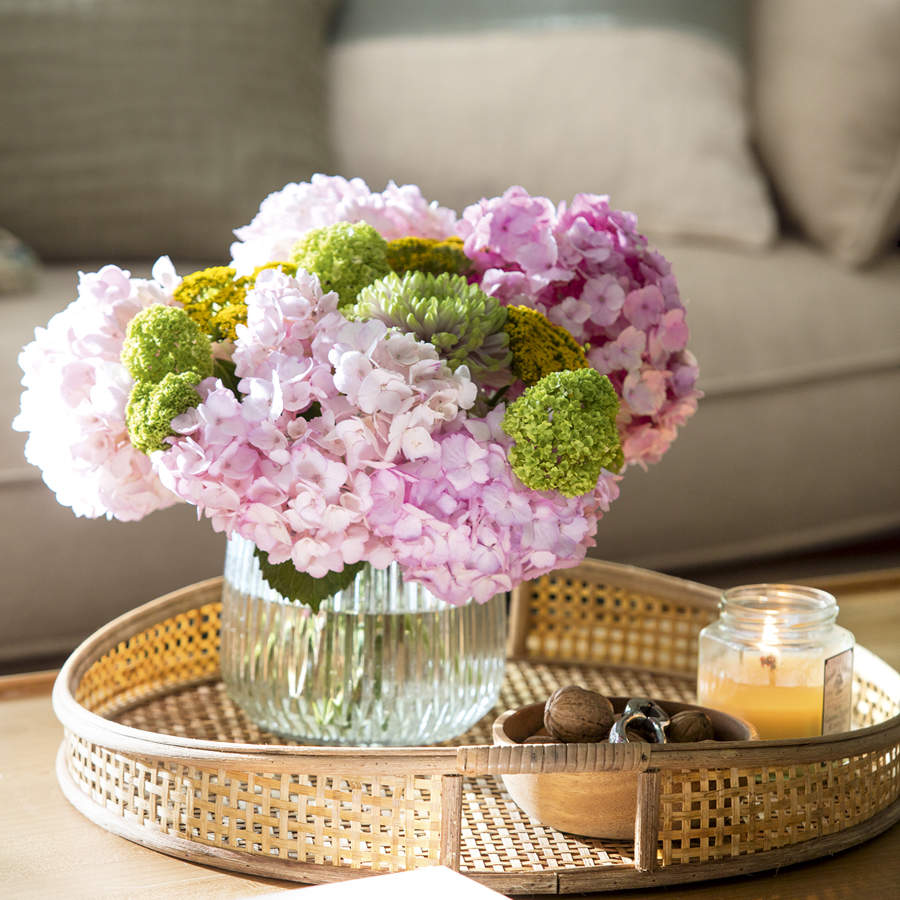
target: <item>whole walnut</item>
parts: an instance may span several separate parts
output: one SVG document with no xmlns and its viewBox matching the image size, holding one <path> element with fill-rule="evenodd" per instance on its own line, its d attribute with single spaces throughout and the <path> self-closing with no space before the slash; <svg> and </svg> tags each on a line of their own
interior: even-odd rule
<svg viewBox="0 0 900 900">
<path fill-rule="evenodd" d="M 544 725 L 548 733 L 557 740 L 565 742 L 591 742 L 602 741 L 607 738 L 615 717 L 611 702 L 598 692 L 572 685 L 568 685 L 557 689 L 546 702 L 544 710 Z"/>
<path fill-rule="evenodd" d="M 709 716 L 703 710 L 684 710 L 673 715 L 666 730 L 667 738 L 670 742 L 696 742 L 715 739 L 714 727 Z"/>
</svg>

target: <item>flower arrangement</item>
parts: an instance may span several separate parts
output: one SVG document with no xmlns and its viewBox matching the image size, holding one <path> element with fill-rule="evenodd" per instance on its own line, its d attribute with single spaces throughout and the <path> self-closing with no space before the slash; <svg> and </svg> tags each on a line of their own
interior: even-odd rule
<svg viewBox="0 0 900 900">
<path fill-rule="evenodd" d="M 372 192 L 362 180 L 320 176 L 269 195 L 251 223 L 235 232 L 231 264 L 179 276 L 168 258 L 159 259 L 146 280 L 112 265 L 79 277 L 78 297 L 21 351 L 24 391 L 14 427 L 29 434 L 25 453 L 60 501 L 79 515 L 134 520 L 181 500 L 195 505 L 216 530 L 254 542 L 267 580 L 284 593 L 315 600 L 348 583 L 365 561 L 380 569 L 393 562 L 448 603 L 485 600 L 523 581 L 582 560 L 628 466 L 658 462 L 698 403 L 696 362 L 689 350 L 685 312 L 669 264 L 636 230 L 636 217 L 610 208 L 606 197 L 584 194 L 559 207 L 518 187 L 456 213 L 426 201 L 414 185 Z"/>
</svg>

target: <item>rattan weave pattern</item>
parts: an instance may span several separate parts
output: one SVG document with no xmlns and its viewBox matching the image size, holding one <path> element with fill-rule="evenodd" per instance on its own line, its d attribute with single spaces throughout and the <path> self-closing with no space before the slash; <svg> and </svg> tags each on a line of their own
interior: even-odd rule
<svg viewBox="0 0 900 900">
<path fill-rule="evenodd" d="M 478 777 L 464 781 L 460 871 L 469 874 L 488 872 L 500 873 L 557 871 L 562 869 L 618 866 L 629 867 L 633 865 L 633 843 L 574 837 L 534 823 L 511 799 L 498 778 Z"/>
<path fill-rule="evenodd" d="M 693 674 L 696 665 L 698 633 L 714 616 L 717 600 L 716 592 L 679 596 L 670 586 L 677 579 L 665 579 L 647 584 L 644 579 L 626 579 L 624 583 L 613 583 L 601 569 L 585 565 L 573 570 L 560 571 L 517 588 L 517 612 L 528 624 L 520 633 L 514 655 L 582 663 L 617 664 Z"/>
<path fill-rule="evenodd" d="M 854 691 L 853 728 L 863 728 L 882 723 L 900 715 L 900 692 L 895 693 L 886 688 L 885 682 L 874 679 L 868 671 L 860 672 L 858 668 L 854 673 Z M 878 667 L 879 675 L 896 676 L 893 670 L 883 671 L 889 667 L 883 665 Z"/>
<path fill-rule="evenodd" d="M 701 863 L 789 846 L 838 832 L 866 821 L 898 799 L 898 749 L 887 750 L 847 758 L 799 766 L 663 771 L 660 798 L 660 851 L 662 865 Z"/>
<path fill-rule="evenodd" d="M 748 871 L 780 864 L 798 851 L 813 859 L 817 838 L 829 849 L 859 840 L 849 828 L 896 820 L 900 801 L 900 674 L 860 649 L 854 695 L 854 732 L 826 741 L 745 744 L 729 755 L 702 746 L 673 753 L 665 746 L 638 753 L 581 753 L 594 745 L 533 745 L 512 756 L 490 747 L 490 724 L 498 712 L 546 698 L 561 683 L 583 684 L 613 696 L 640 695 L 691 702 L 694 693 L 692 660 L 698 630 L 715 614 L 715 590 L 626 567 L 596 564 L 521 587 L 513 600 L 507 676 L 497 709 L 450 746 L 402 751 L 354 750 L 346 754 L 286 746 L 290 742 L 260 731 L 232 704 L 218 679 L 219 580 L 185 589 L 137 610 L 98 633 L 76 652 L 61 674 L 53 700 L 66 728 L 60 775 L 73 803 L 107 827 L 177 855 L 301 881 L 333 880 L 358 871 L 389 871 L 444 862 L 511 893 L 615 889 L 649 869 L 656 881 L 721 877 L 730 859 Z M 512 772 L 590 772 L 597 768 L 640 772 L 659 822 L 639 843 L 575 838 L 535 823 L 514 804 L 497 776 Z M 197 856 L 184 848 L 207 848 Z"/>
<path fill-rule="evenodd" d="M 78 702 L 99 715 L 113 717 L 116 711 L 138 703 L 149 696 L 165 694 L 168 690 L 211 678 L 218 674 L 218 645 L 221 614 L 221 601 L 217 599 L 172 616 L 132 635 L 110 650 L 84 673 L 75 695 Z"/>
<path fill-rule="evenodd" d="M 440 776 L 384 776 L 366 779 L 339 776 L 250 773 L 141 760 L 100 748 L 68 733 L 70 773 L 77 785 L 101 807 L 143 827 L 211 846 L 314 864 L 387 871 L 436 863 L 439 858 L 441 830 Z"/>
<path fill-rule="evenodd" d="M 575 683 L 611 696 L 641 695 L 688 702 L 693 701 L 694 685 L 688 677 L 661 677 L 645 670 L 618 668 L 593 668 L 554 664 L 536 664 L 520 660 L 510 660 L 507 664 L 506 678 L 496 707 L 463 735 L 443 745 L 450 746 L 491 743 L 491 724 L 503 711 L 544 699 L 560 684 Z M 230 698 L 220 679 L 173 690 L 140 703 L 132 702 L 118 713 L 109 715 L 110 719 L 137 729 L 180 737 L 227 742 L 290 745 L 294 742 L 258 728 Z"/>
</svg>

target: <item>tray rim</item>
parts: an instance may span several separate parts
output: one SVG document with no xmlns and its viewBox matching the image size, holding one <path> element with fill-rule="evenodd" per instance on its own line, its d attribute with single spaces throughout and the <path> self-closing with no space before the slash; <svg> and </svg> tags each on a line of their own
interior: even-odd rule
<svg viewBox="0 0 900 900">
<path fill-rule="evenodd" d="M 116 751 L 144 756 L 162 755 L 174 762 L 264 766 L 271 772 L 292 771 L 301 763 L 310 774 L 331 769 L 337 760 L 353 764 L 353 771 L 372 772 L 383 762 L 406 763 L 422 774 L 513 774 L 525 772 L 679 769 L 694 765 L 731 766 L 735 765 L 798 764 L 829 760 L 871 751 L 900 738 L 900 714 L 875 725 L 851 731 L 809 738 L 726 742 L 718 742 L 714 749 L 701 745 L 637 744 L 604 745 L 604 752 L 596 753 L 597 744 L 527 744 L 503 753 L 493 744 L 480 744 L 457 747 L 346 747 L 218 742 L 145 731 L 113 721 L 87 709 L 75 699 L 75 691 L 86 670 L 106 652 L 141 630 L 171 617 L 218 601 L 223 578 L 219 576 L 178 589 L 125 613 L 93 633 L 73 651 L 58 674 L 51 693 L 54 712 L 64 727 L 81 737 Z M 900 682 L 900 673 L 858 643 L 854 652 L 870 668 Z M 635 567 L 606 564 L 632 576 L 638 572 Z M 192 683 L 217 680 L 213 676 Z"/>
</svg>

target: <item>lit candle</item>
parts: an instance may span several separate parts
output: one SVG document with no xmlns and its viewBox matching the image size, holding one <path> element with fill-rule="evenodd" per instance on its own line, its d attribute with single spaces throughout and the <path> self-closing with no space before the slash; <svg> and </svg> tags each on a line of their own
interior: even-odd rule
<svg viewBox="0 0 900 900">
<path fill-rule="evenodd" d="M 764 584 L 733 588 L 723 593 L 719 619 L 701 632 L 699 641 L 698 700 L 702 705 L 718 708 L 754 723 L 761 739 L 798 738 L 850 730 L 853 634 L 835 624 L 838 609 L 833 596 L 811 588 Z"/>
</svg>

